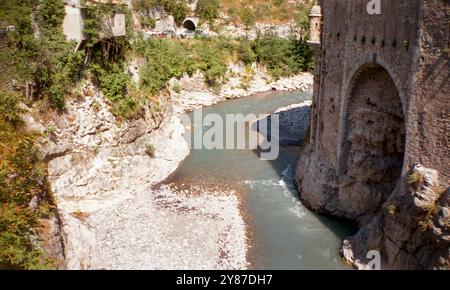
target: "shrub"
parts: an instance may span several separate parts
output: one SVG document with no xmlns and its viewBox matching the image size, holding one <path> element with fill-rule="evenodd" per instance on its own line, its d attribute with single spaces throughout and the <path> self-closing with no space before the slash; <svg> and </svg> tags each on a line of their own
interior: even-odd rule
<svg viewBox="0 0 450 290">
<path fill-rule="evenodd" d="M 106 69 L 96 65 L 92 67 L 94 72 L 97 76 L 99 83 L 100 87 L 105 95 L 110 101 L 115 102 L 125 98 L 127 91 L 127 85 L 129 81 L 128 75 L 124 73 L 123 69 L 120 65 L 116 64 L 112 64 Z"/>
<path fill-rule="evenodd" d="M 139 20 L 140 20 L 140 23 L 143 28 L 149 28 L 154 29 L 156 25 L 156 21 L 153 18 L 145 16 L 141 16 Z"/>
<path fill-rule="evenodd" d="M 280 38 L 270 32 L 257 38 L 253 44 L 253 48 L 258 62 L 266 66 L 271 74 L 276 78 L 292 75 L 310 69 L 313 63 L 313 55 L 305 40 L 298 40 L 293 38 L 289 39 Z"/>
<path fill-rule="evenodd" d="M 171 14 L 174 18 L 175 23 L 179 26 L 181 26 L 183 22 L 186 18 L 189 11 L 189 7 L 187 5 L 186 1 L 182 0 L 165 0 L 164 3 L 164 7 L 167 13 Z"/>
<path fill-rule="evenodd" d="M 47 193 L 45 178 L 45 165 L 41 164 L 34 144 L 35 136 L 23 133 L 12 125 L 0 118 L 0 235 L 0 264 L 9 268 L 26 269 L 44 269 L 54 267 L 53 263 L 47 258 L 45 253 L 39 249 L 40 242 L 31 238 L 37 234 L 39 228 L 38 219 L 44 217 L 48 214 L 48 205 L 43 202 L 34 210 L 28 206 L 34 195 Z"/>
<path fill-rule="evenodd" d="M 127 119 L 132 118 L 137 112 L 140 107 L 137 100 L 129 92 L 128 87 L 130 84 L 130 76 L 124 72 L 124 69 L 120 63 L 114 63 L 103 67 L 98 64 L 91 65 L 91 68 L 95 75 L 99 86 L 105 97 L 113 104 L 112 112 L 115 116 Z"/>
<path fill-rule="evenodd" d="M 57 128 L 54 124 L 49 124 L 46 130 L 46 132 L 49 134 L 54 134 L 56 132 Z"/>
<path fill-rule="evenodd" d="M 33 269 L 46 268 L 46 265 L 42 263 L 43 252 L 35 248 L 30 239 L 31 235 L 35 235 L 35 230 L 38 226 L 37 215 L 25 207 L 12 203 L 6 203 L 0 206 L 0 265 L 4 265 L 9 268 L 22 269 Z"/>
<path fill-rule="evenodd" d="M 419 185 L 423 184 L 425 180 L 425 176 L 421 172 L 417 171 L 414 171 L 409 175 L 407 180 L 408 184 L 413 185 Z"/>
<path fill-rule="evenodd" d="M 182 88 L 179 82 L 177 82 L 173 85 L 172 89 L 174 92 L 179 93 L 181 92 Z"/>
<path fill-rule="evenodd" d="M 256 55 L 252 48 L 252 46 L 250 41 L 242 41 L 238 51 L 238 55 L 239 59 L 240 60 L 245 64 L 251 64 L 255 62 L 256 60 Z"/>
<path fill-rule="evenodd" d="M 186 58 L 183 54 L 183 48 L 176 43 L 165 40 L 154 39 L 146 41 L 140 40 L 136 48 L 137 51 L 147 59 L 147 66 L 141 71 L 141 87 L 148 95 L 154 95 L 166 86 L 167 82 L 174 77 L 182 77 L 186 63 Z"/>
<path fill-rule="evenodd" d="M 200 18 L 202 21 L 206 21 L 211 22 L 219 18 L 219 14 L 220 2 L 219 0 L 198 0 L 196 10 L 196 16 Z"/>
<path fill-rule="evenodd" d="M 147 144 L 149 145 L 146 145 L 145 153 L 151 158 L 155 158 L 156 150 L 155 146 L 151 144 Z"/>
<path fill-rule="evenodd" d="M 22 122 L 19 115 L 20 115 L 21 110 L 19 106 L 20 101 L 20 97 L 0 90 L 0 117 L 4 119 L 6 121 L 11 123 L 14 127 L 18 127 Z"/>
</svg>

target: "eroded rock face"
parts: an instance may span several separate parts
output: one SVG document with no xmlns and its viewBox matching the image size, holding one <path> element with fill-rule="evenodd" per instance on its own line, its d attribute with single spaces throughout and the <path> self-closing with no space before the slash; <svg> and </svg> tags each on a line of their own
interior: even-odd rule
<svg viewBox="0 0 450 290">
<path fill-rule="evenodd" d="M 65 263 L 62 267 L 71 269 L 246 269 L 247 240 L 245 224 L 239 210 L 239 200 L 234 192 L 214 193 L 206 192 L 195 198 L 168 189 L 154 189 L 154 185 L 163 180 L 177 168 L 179 164 L 189 153 L 188 145 L 183 136 L 185 130 L 178 115 L 185 109 L 178 108 L 171 102 L 164 102 L 164 95 L 159 112 L 151 112 L 146 108 L 134 119 L 119 123 L 110 112 L 110 108 L 101 93 L 89 82 L 83 89 L 84 97 L 68 101 L 66 112 L 49 120 L 40 120 L 39 116 L 28 115 L 29 128 L 41 128 L 47 135 L 42 141 L 43 154 L 48 163 L 48 180 L 55 198 L 60 218 L 56 223 L 50 220 L 45 225 L 48 229 L 46 236 L 49 251 L 56 256 L 61 256 Z M 146 150 L 150 144 L 156 151 L 150 157 Z M 63 237 L 63 247 L 53 247 L 57 243 Z M 200 98 L 194 102 L 201 105 L 204 100 Z"/>
<path fill-rule="evenodd" d="M 400 194 L 401 190 L 393 194 L 371 222 L 354 236 L 344 241 L 344 246 L 342 252 L 345 259 L 352 263 L 358 268 L 363 269 L 367 268 L 368 259 L 366 255 L 372 248 L 384 253 L 382 262 L 384 268 L 401 269 L 448 269 L 450 254 L 450 234 L 449 203 L 450 191 L 442 188 L 439 183 L 437 171 L 419 166 L 413 168 L 409 175 L 419 180 L 410 180 L 401 184 L 406 194 Z"/>
</svg>

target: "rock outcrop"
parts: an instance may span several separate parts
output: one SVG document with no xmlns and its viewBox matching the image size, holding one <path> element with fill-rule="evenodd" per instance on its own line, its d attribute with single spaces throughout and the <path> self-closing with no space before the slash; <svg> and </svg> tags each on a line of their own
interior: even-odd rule
<svg viewBox="0 0 450 290">
<path fill-rule="evenodd" d="M 346 260 L 352 263 L 358 268 L 363 269 L 367 268 L 367 260 L 365 255 L 372 249 L 381 249 L 385 254 L 382 261 L 385 268 L 397 268 L 399 264 L 404 269 L 450 269 L 449 258 L 450 254 L 450 189 L 441 188 L 437 171 L 416 165 L 411 172 L 409 180 L 401 184 L 399 190 L 390 196 L 373 220 L 358 232 L 355 236 L 345 240 L 342 253 Z"/>
<path fill-rule="evenodd" d="M 279 124 L 278 137 L 278 144 L 283 147 L 298 146 L 304 143 L 309 125 L 310 119 L 310 113 L 311 101 L 306 101 L 301 103 L 291 105 L 286 107 L 280 108 L 271 114 L 261 119 L 254 123 L 255 129 L 265 137 L 276 138 L 276 136 L 272 135 L 270 131 L 266 132 L 259 130 L 261 122 L 264 120 L 267 125 L 267 128 L 272 128 L 271 123 L 274 116 L 278 116 Z"/>
<path fill-rule="evenodd" d="M 154 189 L 153 185 L 167 177 L 190 152 L 183 136 L 184 129 L 178 116 L 181 109 L 174 110 L 172 102 L 163 102 L 159 113 L 144 111 L 138 118 L 121 123 L 117 122 L 103 96 L 89 83 L 84 89 L 85 98 L 72 100 L 67 103 L 66 113 L 48 120 L 47 138 L 43 141 L 42 148 L 48 163 L 49 181 L 57 203 L 65 240 L 65 260 L 67 269 L 158 269 L 219 268 L 240 269 L 246 267 L 246 236 L 245 225 L 239 211 L 239 201 L 235 195 L 227 193 L 213 195 L 206 192 L 197 199 L 174 193 L 169 189 Z M 156 151 L 151 158 L 146 151 L 149 145 Z M 226 257 L 221 259 L 219 253 L 226 253 Z"/>
</svg>

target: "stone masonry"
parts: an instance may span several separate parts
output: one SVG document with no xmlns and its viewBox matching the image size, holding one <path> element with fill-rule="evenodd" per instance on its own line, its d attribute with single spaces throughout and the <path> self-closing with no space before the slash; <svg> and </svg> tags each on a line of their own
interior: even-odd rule
<svg viewBox="0 0 450 290">
<path fill-rule="evenodd" d="M 318 212 L 355 221 L 360 225 L 359 233 L 345 241 L 342 253 L 345 259 L 358 268 L 367 268 L 370 261 L 367 256 L 368 251 L 375 250 L 381 253 L 382 269 L 450 269 L 450 158 L 449 143 L 450 139 L 449 0 L 381 0 L 381 14 L 370 15 L 367 11 L 368 0 L 321 0 L 320 4 L 322 16 L 321 42 L 313 45 L 316 53 L 315 79 L 310 141 L 301 154 L 296 176 L 301 198 L 307 206 Z"/>
</svg>

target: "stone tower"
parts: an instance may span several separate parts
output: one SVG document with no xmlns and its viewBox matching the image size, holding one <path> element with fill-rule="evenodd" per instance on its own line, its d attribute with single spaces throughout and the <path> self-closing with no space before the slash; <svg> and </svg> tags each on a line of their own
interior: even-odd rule
<svg viewBox="0 0 450 290">
<path fill-rule="evenodd" d="M 321 32 L 322 22 L 321 6 L 317 5 L 316 5 L 314 6 L 313 6 L 309 15 L 310 21 L 310 30 L 308 43 L 311 45 L 319 45 L 320 43 Z"/>
<path fill-rule="evenodd" d="M 301 198 L 307 206 L 319 212 L 356 221 L 360 226 L 359 232 L 344 242 L 343 256 L 357 267 L 363 268 L 368 266 L 367 253 L 373 249 L 381 253 L 383 267 L 397 269 L 450 268 L 450 152 L 449 148 L 450 134 L 449 31 L 449 2 L 444 0 L 417 0 L 381 1 L 381 14 L 368 13 L 367 4 L 371 1 L 351 0 L 322 0 L 312 12 L 311 42 L 316 53 L 315 81 L 312 114 L 310 143 L 301 154 L 296 176 Z M 318 10 L 323 14 L 322 32 L 318 34 L 314 28 L 319 18 L 313 18 Z"/>
</svg>

